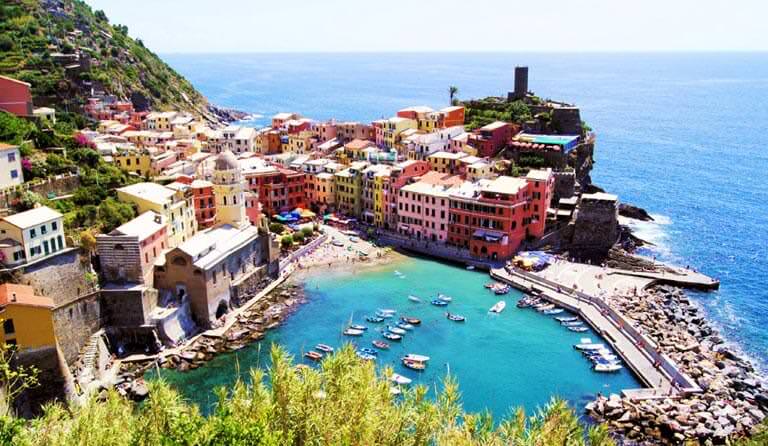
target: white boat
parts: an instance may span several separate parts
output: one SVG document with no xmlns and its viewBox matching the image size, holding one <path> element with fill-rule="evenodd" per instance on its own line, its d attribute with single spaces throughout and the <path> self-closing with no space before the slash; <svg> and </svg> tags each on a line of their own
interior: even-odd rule
<svg viewBox="0 0 768 446">
<path fill-rule="evenodd" d="M 395 334 L 402 335 L 406 334 L 406 330 L 397 327 L 389 326 L 388 324 L 387 329 L 388 331 Z"/>
<path fill-rule="evenodd" d="M 378 309 L 378 312 L 384 314 L 390 314 L 394 315 L 397 311 L 398 310 L 392 309 Z"/>
<path fill-rule="evenodd" d="M 442 301 L 445 302 L 452 302 L 452 297 L 442 294 L 438 294 L 438 295 L 437 299 Z"/>
<path fill-rule="evenodd" d="M 415 302 L 421 302 L 421 299 L 416 296 L 412 295 L 409 295 L 408 298 L 410 301 Z"/>
<path fill-rule="evenodd" d="M 553 308 L 555 309 L 545 310 L 543 313 L 546 315 L 554 315 L 563 313 L 566 310 L 559 308 Z"/>
<path fill-rule="evenodd" d="M 489 311 L 495 313 L 501 313 L 504 309 L 506 306 L 506 302 L 502 300 L 502 301 L 497 302 Z"/>
<path fill-rule="evenodd" d="M 535 307 L 536 311 L 543 313 L 550 310 L 554 309 L 556 307 L 552 304 L 546 304 L 544 305 Z"/>
<path fill-rule="evenodd" d="M 565 323 L 574 322 L 579 321 L 579 318 L 574 316 L 570 317 L 559 317 L 555 318 L 558 322 Z"/>
<path fill-rule="evenodd" d="M 390 377 L 390 381 L 400 385 L 407 385 L 411 383 L 412 381 L 411 379 L 404 376 L 396 373 L 392 373 Z"/>
<path fill-rule="evenodd" d="M 411 361 L 420 362 L 426 362 L 432 359 L 428 356 L 416 354 L 406 354 L 402 359 Z"/>
<path fill-rule="evenodd" d="M 475 266 L 473 265 L 467 265 L 466 268 L 468 270 L 474 270 L 475 268 Z"/>
<path fill-rule="evenodd" d="M 610 363 L 612 364 L 596 364 L 593 369 L 597 372 L 605 372 L 603 373 L 612 372 L 616 372 L 622 369 L 624 367 L 618 364 Z"/>
<path fill-rule="evenodd" d="M 578 333 L 583 333 L 588 331 L 589 330 L 587 327 L 581 326 L 567 326 L 569 327 L 565 327 L 570 331 Z"/>
<path fill-rule="evenodd" d="M 344 330 L 343 334 L 349 336 L 361 336 L 365 333 L 363 332 L 365 331 L 349 328 L 345 330 Z"/>
<path fill-rule="evenodd" d="M 585 324 L 581 321 L 573 321 L 569 322 L 561 322 L 561 325 L 567 327 L 575 327 L 582 326 Z"/>
<path fill-rule="evenodd" d="M 600 350 L 606 347 L 605 346 L 604 344 L 595 344 L 589 343 L 591 344 L 577 344 L 573 347 L 579 350 L 588 351 Z"/>
</svg>

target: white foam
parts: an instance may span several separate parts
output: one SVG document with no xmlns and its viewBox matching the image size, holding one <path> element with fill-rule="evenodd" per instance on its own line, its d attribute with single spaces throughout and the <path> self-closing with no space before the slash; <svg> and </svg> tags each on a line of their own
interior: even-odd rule
<svg viewBox="0 0 768 446">
<path fill-rule="evenodd" d="M 632 231 L 635 236 L 651 244 L 643 247 L 646 250 L 651 252 L 651 256 L 656 255 L 668 260 L 673 260 L 674 256 L 669 245 L 670 235 L 667 227 L 672 225 L 672 220 L 668 216 L 651 214 L 655 221 L 642 221 L 619 216 L 619 223 L 628 226 Z"/>
</svg>

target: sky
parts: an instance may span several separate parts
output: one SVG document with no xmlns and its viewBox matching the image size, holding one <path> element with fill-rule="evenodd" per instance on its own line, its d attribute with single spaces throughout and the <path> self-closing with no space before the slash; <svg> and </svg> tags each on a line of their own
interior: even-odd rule
<svg viewBox="0 0 768 446">
<path fill-rule="evenodd" d="M 149 48 L 160 53 L 315 52 L 488 51 L 768 51 L 768 34 L 764 20 L 768 15 L 768 1 L 762 0 L 528 0 L 392 0 L 382 1 L 350 0 L 166 0 L 85 0 L 95 9 L 103 9 L 112 22 L 127 25 L 131 36 L 141 38 Z"/>
</svg>

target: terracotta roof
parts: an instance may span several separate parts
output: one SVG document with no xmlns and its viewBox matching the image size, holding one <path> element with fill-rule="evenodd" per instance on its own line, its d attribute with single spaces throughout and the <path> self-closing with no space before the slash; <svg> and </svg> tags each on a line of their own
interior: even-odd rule
<svg viewBox="0 0 768 446">
<path fill-rule="evenodd" d="M 0 306 L 5 306 L 11 304 L 16 304 L 48 308 L 53 308 L 54 304 L 52 298 L 35 295 L 32 287 L 24 285 L 6 283 L 0 285 Z"/>
<path fill-rule="evenodd" d="M 0 75 L 0 79 L 8 80 L 9 81 L 27 86 L 27 87 L 31 87 L 31 84 L 20 80 Z"/>
<path fill-rule="evenodd" d="M 13 148 L 17 148 L 18 146 L 4 143 L 0 143 L 0 150 L 4 150 Z"/>
</svg>

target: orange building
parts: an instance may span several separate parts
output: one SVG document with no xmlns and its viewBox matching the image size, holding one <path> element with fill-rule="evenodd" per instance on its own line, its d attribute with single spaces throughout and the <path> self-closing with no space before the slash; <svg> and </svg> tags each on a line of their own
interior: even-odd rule
<svg viewBox="0 0 768 446">
<path fill-rule="evenodd" d="M 25 117 L 33 115 L 33 108 L 31 90 L 31 84 L 4 76 L 0 76 L 0 109 L 16 115 Z"/>
<path fill-rule="evenodd" d="M 440 110 L 444 115 L 443 125 L 446 127 L 461 126 L 465 125 L 465 108 L 462 106 L 450 106 L 452 107 L 447 107 Z"/>
<path fill-rule="evenodd" d="M 55 345 L 56 341 L 53 323 L 53 312 L 54 304 L 51 298 L 35 295 L 33 288 L 26 285 L 5 283 L 0 285 L 0 318 L 3 328 L 0 334 L 0 341 L 10 345 L 15 345 L 20 349 L 47 347 Z"/>
</svg>

